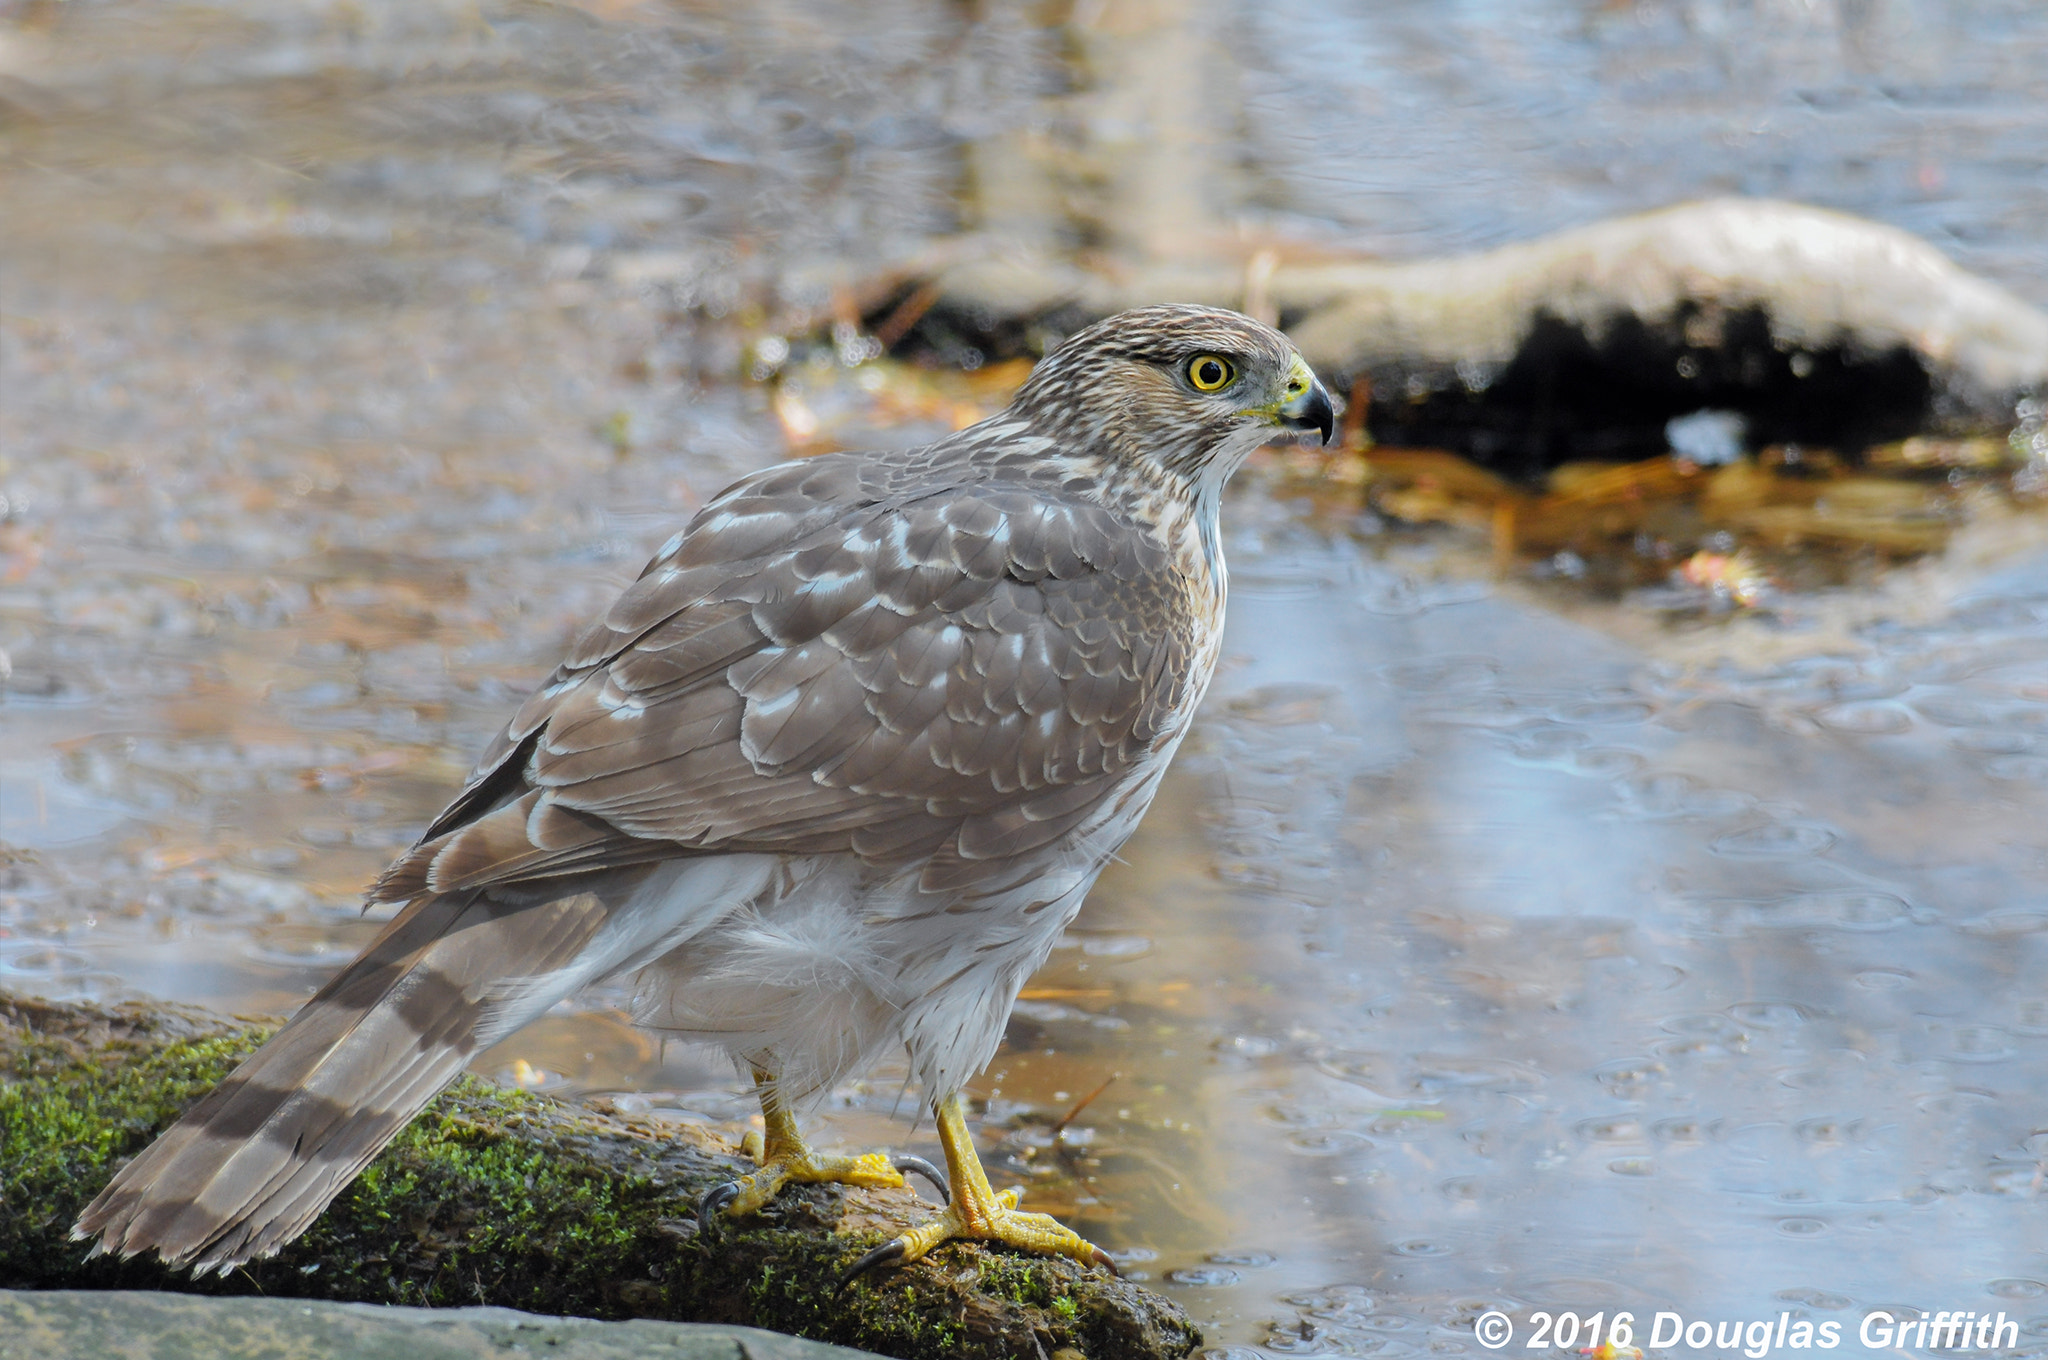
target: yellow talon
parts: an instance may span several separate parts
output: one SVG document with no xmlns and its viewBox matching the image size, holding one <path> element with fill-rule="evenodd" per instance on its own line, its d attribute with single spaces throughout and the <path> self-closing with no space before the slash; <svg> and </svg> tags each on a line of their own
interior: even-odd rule
<svg viewBox="0 0 2048 1360">
<path fill-rule="evenodd" d="M 988 1241 L 1036 1252 L 1066 1256 L 1086 1264 L 1106 1265 L 1115 1274 L 1115 1265 L 1105 1253 L 1048 1215 L 1018 1211 L 1021 1189 L 992 1190 L 974 1149 L 957 1094 L 936 1107 L 938 1130 L 946 1154 L 951 1198 L 942 1215 L 865 1254 L 842 1276 L 841 1286 L 876 1265 L 914 1262 L 943 1242 L 961 1237 Z"/>
<path fill-rule="evenodd" d="M 816 1154 L 804 1143 L 793 1116 L 782 1106 L 766 1073 L 756 1072 L 764 1119 L 764 1130 L 747 1132 L 740 1147 L 759 1167 L 755 1172 L 712 1190 L 699 1205 L 699 1224 L 707 1228 L 714 1213 L 734 1217 L 755 1213 L 771 1201 L 789 1183 L 835 1183 L 874 1187 L 904 1187 L 905 1178 L 885 1153 L 871 1153 L 854 1156 Z"/>
<path fill-rule="evenodd" d="M 722 1209 L 727 1216 L 737 1217 L 755 1212 L 771 1201 L 785 1184 L 832 1183 L 874 1187 L 903 1187 L 907 1182 L 884 1153 L 871 1153 L 854 1156 L 814 1154 L 799 1141 L 794 1147 L 761 1159 L 759 1170 L 736 1181 L 738 1193 L 724 1202 Z"/>
</svg>

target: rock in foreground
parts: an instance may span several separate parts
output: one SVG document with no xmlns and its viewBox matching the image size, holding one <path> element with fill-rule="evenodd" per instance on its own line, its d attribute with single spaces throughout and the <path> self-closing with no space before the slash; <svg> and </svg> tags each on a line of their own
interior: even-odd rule
<svg viewBox="0 0 2048 1360">
<path fill-rule="evenodd" d="M 544 1354 L 554 1360 L 857 1360 L 872 1354 L 742 1327 L 638 1321 L 624 1323 L 542 1317 L 501 1308 L 417 1309 L 279 1299 L 208 1299 L 139 1291 L 0 1291 L 0 1360 L 105 1360 L 110 1357 L 151 1360 L 198 1356 L 229 1360 L 288 1355 L 317 1355 L 326 1360 L 482 1360 L 512 1353 Z"/>
<path fill-rule="evenodd" d="M 225 1276 L 195 1279 L 149 1260 L 89 1260 L 67 1232 L 78 1211 L 114 1173 L 260 1041 L 266 1031 L 187 1009 L 63 1005 L 0 996 L 0 1288 L 165 1290 L 441 1307 L 487 1304 L 549 1315 L 721 1322 L 756 1326 L 906 1358 L 1048 1356 L 1065 1349 L 1106 1360 L 1181 1358 L 1201 1340 L 1177 1306 L 1138 1287 L 1070 1263 L 951 1244 L 909 1268 L 877 1274 L 835 1294 L 837 1276 L 865 1250 L 932 1211 L 908 1192 L 795 1187 L 757 1218 L 698 1234 L 693 1209 L 700 1194 L 744 1169 L 719 1139 L 693 1127 L 620 1117 L 465 1078 L 443 1095 L 287 1250 Z"/>
</svg>

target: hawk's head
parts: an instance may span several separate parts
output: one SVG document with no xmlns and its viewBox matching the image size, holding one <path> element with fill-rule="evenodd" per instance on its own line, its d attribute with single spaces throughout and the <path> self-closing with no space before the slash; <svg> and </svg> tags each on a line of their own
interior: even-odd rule
<svg viewBox="0 0 2048 1360">
<path fill-rule="evenodd" d="M 1055 349 L 1032 373 L 1012 405 L 1038 431 L 1074 448 L 1091 445 L 1124 461 L 1147 460 L 1198 483 L 1220 484 L 1257 446 L 1300 431 L 1318 431 L 1327 444 L 1335 422 L 1329 395 L 1291 343 L 1282 334 L 1246 316 L 1223 309 L 1178 305 L 1149 307 L 1120 313 L 1080 331 Z"/>
</svg>

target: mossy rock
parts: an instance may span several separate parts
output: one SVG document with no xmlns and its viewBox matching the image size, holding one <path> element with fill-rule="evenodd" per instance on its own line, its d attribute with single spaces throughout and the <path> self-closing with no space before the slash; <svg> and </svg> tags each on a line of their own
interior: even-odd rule
<svg viewBox="0 0 2048 1360">
<path fill-rule="evenodd" d="M 0 1288 L 147 1289 L 431 1306 L 498 1305 L 540 1314 L 739 1323 L 903 1357 L 1032 1357 L 1070 1350 L 1101 1360 L 1179 1359 L 1200 1343 L 1200 1334 L 1180 1308 L 1140 1287 L 1069 1262 L 951 1243 L 911 1266 L 868 1276 L 837 1293 L 836 1279 L 858 1255 L 933 1211 L 907 1191 L 807 1186 L 788 1189 L 763 1213 L 700 1235 L 693 1212 L 699 1195 L 745 1169 L 722 1140 L 695 1128 L 622 1116 L 464 1078 L 432 1104 L 298 1240 L 278 1255 L 220 1276 L 194 1278 L 149 1260 L 90 1260 L 67 1233 L 79 1210 L 114 1173 L 264 1038 L 267 1030 L 189 1009 L 63 1005 L 0 996 Z"/>
</svg>

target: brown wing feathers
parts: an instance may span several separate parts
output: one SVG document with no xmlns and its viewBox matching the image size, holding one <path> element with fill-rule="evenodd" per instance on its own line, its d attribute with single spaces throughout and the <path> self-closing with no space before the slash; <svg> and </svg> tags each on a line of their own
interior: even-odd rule
<svg viewBox="0 0 2048 1360">
<path fill-rule="evenodd" d="M 692 852 L 845 850 L 882 862 L 942 852 L 950 882 L 972 880 L 972 864 L 1043 843 L 1073 825 L 1158 736 L 1153 715 L 1179 696 L 1171 678 L 1187 669 L 1185 628 L 1137 586 L 1161 565 L 1102 509 L 999 487 L 842 506 L 836 520 L 773 506 L 765 489 L 723 499 L 635 583 L 493 746 L 502 761 L 519 764 L 518 799 L 424 843 L 378 885 L 380 899 Z M 848 489 L 844 474 L 800 464 L 762 483 Z M 1012 808 L 1016 794 L 1060 790 L 1060 798 Z M 473 790 L 504 780 L 502 768 L 481 771 Z"/>
</svg>

